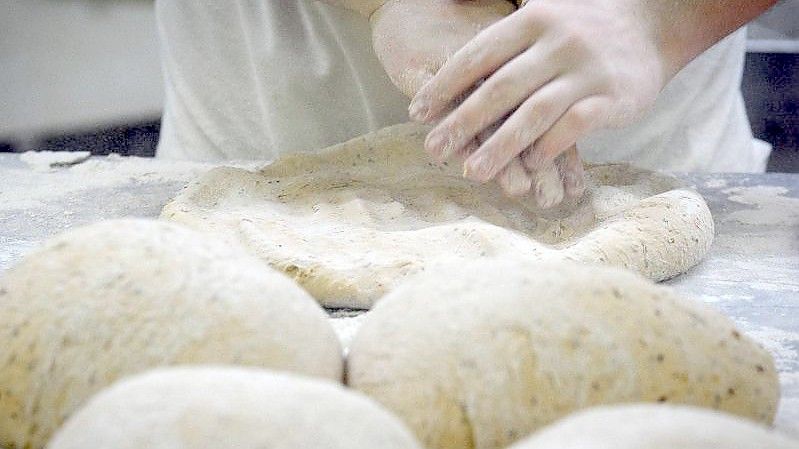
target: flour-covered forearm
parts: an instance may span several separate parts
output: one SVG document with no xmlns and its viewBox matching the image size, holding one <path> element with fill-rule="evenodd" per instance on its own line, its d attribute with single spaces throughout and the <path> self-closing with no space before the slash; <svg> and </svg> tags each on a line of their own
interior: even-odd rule
<svg viewBox="0 0 799 449">
<path fill-rule="evenodd" d="M 692 60 L 722 39 L 755 18 L 775 4 L 778 0 L 693 0 L 676 2 L 672 0 L 633 0 L 633 7 L 640 11 L 641 16 L 649 20 L 657 43 L 665 63 L 664 69 L 669 77 L 674 75 Z"/>
</svg>

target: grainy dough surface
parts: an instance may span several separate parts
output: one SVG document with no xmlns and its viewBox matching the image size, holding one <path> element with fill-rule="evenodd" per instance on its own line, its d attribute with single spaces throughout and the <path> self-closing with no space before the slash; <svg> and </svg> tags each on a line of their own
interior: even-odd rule
<svg viewBox="0 0 799 449">
<path fill-rule="evenodd" d="M 49 445 L 51 449 L 422 449 L 408 429 L 396 418 L 373 401 L 336 383 L 306 377 L 249 368 L 200 366 L 157 370 L 123 380 L 98 394 L 62 428 Z"/>
<path fill-rule="evenodd" d="M 108 221 L 68 231 L 49 240 L 0 278 L 0 446 L 22 449 L 41 449 L 58 426 L 93 394 L 122 377 L 160 366 L 202 363 L 233 364 L 272 368 L 336 380 L 342 379 L 343 365 L 340 345 L 321 307 L 296 284 L 243 250 L 178 225 L 161 221 L 125 219 Z"/>
<path fill-rule="evenodd" d="M 366 317 L 350 348 L 347 365 L 348 385 L 369 395 L 402 418 L 429 449 L 501 449 L 536 430 L 578 410 L 596 405 L 635 402 L 663 402 L 712 408 L 770 424 L 777 409 L 780 388 L 772 356 L 735 327 L 734 323 L 717 311 L 679 297 L 672 290 L 654 284 L 626 270 L 564 262 L 551 263 L 505 260 L 464 262 L 413 276 L 378 302 Z"/>
<path fill-rule="evenodd" d="M 534 434 L 529 438 L 507 449 L 560 449 L 569 448 L 594 449 L 799 449 L 799 442 L 766 427 L 731 415 L 692 407 L 666 405 L 635 404 L 619 406 L 598 407 L 574 414 Z"/>
<path fill-rule="evenodd" d="M 533 198 L 508 199 L 495 184 L 479 185 L 463 179 L 457 164 L 437 165 L 422 151 L 426 128 L 413 125 L 397 125 L 312 154 L 288 155 L 256 172 L 233 168 L 217 168 L 198 179 L 162 210 L 163 217 L 240 242 L 271 265 L 291 276 L 325 306 L 367 308 L 406 276 L 451 259 L 469 260 L 482 257 L 517 256 L 541 260 L 571 260 L 602 263 L 629 268 L 655 280 L 669 279 L 696 264 L 707 251 L 713 239 L 713 222 L 706 204 L 697 193 L 683 188 L 672 178 L 622 164 L 589 166 L 590 186 L 587 196 L 575 204 L 565 204 L 552 210 L 538 209 Z"/>
</svg>

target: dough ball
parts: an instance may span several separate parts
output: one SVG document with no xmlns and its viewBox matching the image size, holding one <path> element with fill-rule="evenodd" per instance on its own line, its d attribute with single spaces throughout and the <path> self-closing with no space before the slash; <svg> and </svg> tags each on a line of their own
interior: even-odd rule
<svg viewBox="0 0 799 449">
<path fill-rule="evenodd" d="M 371 396 L 401 417 L 429 449 L 501 448 L 574 411 L 594 405 L 628 402 L 670 402 L 716 408 L 767 423 L 773 419 L 779 395 L 777 374 L 770 354 L 736 330 L 732 322 L 717 312 L 685 300 L 635 274 L 615 268 L 562 263 L 550 264 L 505 259 L 476 261 L 429 271 L 412 278 L 381 300 L 365 320 L 351 347 L 348 365 L 349 385 Z"/>
<path fill-rule="evenodd" d="M 466 262 L 479 258 L 522 257 L 551 262 L 565 260 L 603 264 L 631 269 L 657 281 L 671 278 L 697 264 L 712 245 L 714 232 L 713 219 L 704 199 L 675 178 L 623 164 L 587 165 L 587 191 L 584 198 L 542 211 L 532 195 L 510 198 L 497 183 L 478 184 L 463 178 L 461 164 L 433 164 L 423 146 L 430 127 L 401 123 L 319 151 L 284 155 L 257 172 L 221 166 L 200 177 L 163 208 L 161 217 L 239 243 L 268 264 L 290 276 L 326 307 L 367 309 L 410 276 L 455 259 Z"/>
<path fill-rule="evenodd" d="M 530 437 L 514 445 L 510 449 L 558 449 L 569 448 L 594 449 L 799 449 L 798 442 L 765 427 L 734 416 L 709 410 L 683 406 L 644 404 L 629 405 L 595 408 L 572 415 L 534 434 Z"/>
<path fill-rule="evenodd" d="M 90 396 L 119 378 L 157 366 L 198 363 L 241 364 L 292 371 L 339 380 L 343 374 L 341 347 L 324 313 L 312 298 L 292 281 L 241 250 L 175 224 L 142 220 L 114 220 L 76 229 L 53 238 L 7 273 L 0 283 L 0 407 L 0 443 L 19 448 L 41 448 L 56 428 Z"/>
<path fill-rule="evenodd" d="M 421 449 L 410 431 L 396 418 L 370 399 L 330 382 L 248 368 L 216 367 L 188 367 L 157 370 L 121 381 L 93 398 L 65 424 L 49 444 L 49 449 L 257 449 L 271 448 L 292 449 Z"/>
</svg>

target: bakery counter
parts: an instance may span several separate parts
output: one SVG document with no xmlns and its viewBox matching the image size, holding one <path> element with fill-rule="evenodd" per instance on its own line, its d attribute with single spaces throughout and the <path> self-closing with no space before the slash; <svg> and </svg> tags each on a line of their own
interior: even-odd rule
<svg viewBox="0 0 799 449">
<path fill-rule="evenodd" d="M 741 328 L 771 351 L 779 368 L 782 387 L 782 400 L 777 422 L 779 428 L 799 436 L 799 174 L 691 174 L 678 176 L 699 191 L 705 198 L 714 216 L 716 236 L 712 249 L 703 262 L 688 272 L 665 283 L 683 293 L 722 311 L 736 321 Z M 7 269 L 44 239 L 68 228 L 110 218 L 127 217 L 156 217 L 162 208 L 187 182 L 208 169 L 211 165 L 113 156 L 83 160 L 62 160 L 59 155 L 34 161 L 23 161 L 18 154 L 0 154 L 0 272 Z M 338 311 L 333 322 L 346 344 L 352 336 L 364 316 L 354 312 Z"/>
</svg>

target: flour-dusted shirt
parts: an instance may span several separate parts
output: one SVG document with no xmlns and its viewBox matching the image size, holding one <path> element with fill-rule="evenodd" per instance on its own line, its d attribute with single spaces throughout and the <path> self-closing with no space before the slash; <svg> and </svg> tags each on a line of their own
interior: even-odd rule
<svg viewBox="0 0 799 449">
<path fill-rule="evenodd" d="M 158 157 L 211 161 L 230 159 L 272 159 L 282 153 L 313 150 L 344 141 L 356 136 L 407 120 L 407 99 L 390 83 L 372 49 L 368 21 L 353 13 L 312 0 L 163 0 L 156 3 L 166 88 L 166 101 Z"/>
<path fill-rule="evenodd" d="M 214 161 L 233 159 L 271 160 L 284 153 L 319 149 L 389 125 L 407 121 L 407 100 L 389 81 L 372 50 L 369 23 L 354 13 L 312 0 L 158 0 L 157 13 L 166 86 L 166 100 L 158 156 L 163 158 Z M 767 146 L 757 146 L 752 138 L 739 89 L 746 35 L 743 29 L 718 44 L 685 68 L 665 89 L 652 112 L 641 121 L 627 128 L 601 132 L 579 143 L 583 158 L 596 161 L 628 161 L 646 168 L 679 171 L 763 171 L 768 153 Z"/>
</svg>

